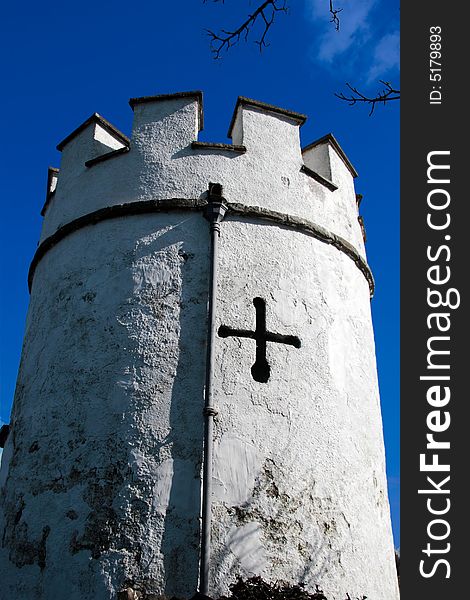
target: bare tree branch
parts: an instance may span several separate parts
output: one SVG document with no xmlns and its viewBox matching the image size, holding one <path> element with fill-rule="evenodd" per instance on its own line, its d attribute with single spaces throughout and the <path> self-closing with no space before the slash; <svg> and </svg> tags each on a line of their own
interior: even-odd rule
<svg viewBox="0 0 470 600">
<path fill-rule="evenodd" d="M 288 13 L 288 0 L 258 0 L 256 10 L 247 16 L 244 22 L 237 28 L 233 30 L 220 30 L 219 34 L 211 30 L 205 30 L 210 38 L 211 51 L 215 59 L 220 59 L 223 51 L 228 51 L 231 47 L 236 45 L 242 40 L 246 42 L 250 34 L 258 23 L 261 28 L 259 38 L 254 42 L 259 46 L 260 52 L 269 45 L 267 38 L 269 32 L 274 23 L 275 17 L 278 12 Z M 379 81 L 385 87 L 374 96 L 367 96 L 347 82 L 346 86 L 351 91 L 348 95 L 342 92 L 334 95 L 352 106 L 358 103 L 370 104 L 370 117 L 373 113 L 377 104 L 385 104 L 391 101 L 400 99 L 400 90 L 396 89 L 387 81 Z M 338 33 L 340 29 L 340 22 L 339 15 L 344 9 L 334 7 L 333 0 L 329 0 L 329 12 L 331 16 L 330 21 Z M 211 0 L 223 4 L 225 0 Z"/>
<path fill-rule="evenodd" d="M 329 11 L 332 16 L 331 17 L 330 22 L 334 24 L 336 31 L 339 31 L 340 27 L 340 21 L 338 15 L 343 10 L 342 8 L 336 9 L 334 9 L 332 0 L 329 0 Z"/>
<path fill-rule="evenodd" d="M 210 38 L 211 51 L 216 59 L 220 59 L 222 51 L 227 50 L 238 43 L 242 39 L 246 42 L 250 33 L 257 22 L 262 24 L 262 32 L 258 40 L 254 40 L 261 52 L 263 48 L 269 45 L 266 40 L 267 35 L 274 22 L 276 14 L 279 12 L 287 13 L 288 9 L 287 0 L 264 0 L 253 13 L 248 15 L 247 19 L 236 29 L 232 31 L 228 30 L 221 30 L 219 34 L 211 30 L 206 30 Z M 217 2 L 225 0 L 213 0 Z"/>
<path fill-rule="evenodd" d="M 346 85 L 352 93 L 346 96 L 344 93 L 335 94 L 336 97 L 347 102 L 351 106 L 352 106 L 358 103 L 365 103 L 370 105 L 370 110 L 369 115 L 370 117 L 373 113 L 377 104 L 382 103 L 384 104 L 391 101 L 400 99 L 400 89 L 394 89 L 392 85 L 388 82 L 380 80 L 380 83 L 385 87 L 377 93 L 375 97 L 367 96 L 360 92 L 357 88 L 352 86 L 348 82 Z"/>
<path fill-rule="evenodd" d="M 232 30 L 222 30 L 218 33 L 212 30 L 205 30 L 210 38 L 211 51 L 216 59 L 221 58 L 222 51 L 227 50 L 238 43 L 242 39 L 247 42 L 250 31 L 254 28 L 257 21 L 263 24 L 263 28 L 260 37 L 254 42 L 259 46 L 260 52 L 265 47 L 269 46 L 266 40 L 267 35 L 274 22 L 275 16 L 277 12 L 288 13 L 288 0 L 266 0 L 261 2 L 253 13 L 248 15 L 246 20 L 236 29 Z M 331 15 L 330 22 L 334 24 L 336 31 L 340 30 L 340 20 L 338 15 L 343 9 L 335 9 L 333 5 L 333 0 L 329 0 L 329 11 Z M 219 2 L 225 4 L 224 0 L 213 0 L 213 2 Z M 204 0 L 204 4 L 208 1 Z"/>
</svg>

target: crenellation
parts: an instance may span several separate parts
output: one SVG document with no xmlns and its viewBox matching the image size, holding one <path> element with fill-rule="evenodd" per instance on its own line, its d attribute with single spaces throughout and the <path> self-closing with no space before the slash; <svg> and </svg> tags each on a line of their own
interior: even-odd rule
<svg viewBox="0 0 470 600">
<path fill-rule="evenodd" d="M 284 117 L 300 126 L 304 124 L 307 118 L 305 115 L 263 102 L 245 97 L 239 95 L 232 117 L 227 136 L 232 139 L 234 126 L 240 112 L 248 108 L 252 110 L 258 109 L 265 114 L 270 114 Z"/>
<path fill-rule="evenodd" d="M 63 151 L 65 147 L 84 131 L 91 128 L 93 138 L 96 138 L 97 143 L 101 143 L 106 147 L 115 149 L 129 144 L 129 139 L 112 124 L 97 113 L 94 113 L 57 145 L 57 150 Z"/>
<path fill-rule="evenodd" d="M 41 210 L 41 216 L 44 216 L 53 196 L 55 193 L 57 185 L 59 173 L 59 169 L 54 167 L 49 167 L 48 172 L 46 190 L 46 198 L 43 206 Z"/>
<path fill-rule="evenodd" d="M 345 236 L 352 241 L 361 253 L 365 253 L 364 241 L 361 230 L 357 226 L 357 201 L 354 186 L 354 180 L 357 176 L 357 172 L 349 160 L 334 136 L 330 133 L 302 148 L 302 156 L 306 167 L 317 173 L 335 185 L 338 189 L 335 200 L 335 205 L 327 209 L 333 220 L 334 227 L 347 228 L 350 232 L 349 236 Z"/>
<path fill-rule="evenodd" d="M 195 99 L 198 103 L 198 131 L 203 130 L 204 121 L 203 110 L 203 95 L 201 91 L 197 90 L 198 91 L 193 91 L 179 92 L 166 94 L 152 95 L 140 97 L 134 97 L 129 100 L 129 104 L 134 112 L 134 110 L 136 105 L 143 104 L 153 104 L 157 102 L 169 102 L 180 99 Z"/>
<path fill-rule="evenodd" d="M 247 147 L 247 150 L 263 160 L 262 164 L 268 159 L 279 166 L 279 161 L 283 162 L 290 161 L 301 164 L 300 145 L 300 135 L 299 128 L 305 120 L 304 116 L 281 109 L 274 110 L 275 107 L 239 97 L 229 132 L 229 137 L 235 136 L 232 141 L 236 144 L 242 144 Z"/>
<path fill-rule="evenodd" d="M 337 200 L 341 197 L 341 201 L 337 205 L 337 210 L 343 213 L 343 218 L 348 222 L 348 226 L 352 228 L 357 214 L 357 210 L 356 197 L 354 187 L 354 178 L 358 176 L 356 171 L 337 141 L 332 134 L 328 134 L 303 148 L 302 154 L 305 165 L 310 169 L 319 174 L 337 186 L 339 192 Z M 359 247 L 363 250 L 362 239 L 356 238 L 359 242 Z"/>
<path fill-rule="evenodd" d="M 362 228 L 358 221 L 353 179 L 357 174 L 333 135 L 329 134 L 300 150 L 299 129 L 307 118 L 300 114 L 244 97 L 238 98 L 230 125 L 231 144 L 200 142 L 196 137 L 203 124 L 202 93 L 198 91 L 132 98 L 129 102 L 135 114 L 131 140 L 96 112 L 61 142 L 62 158 L 60 184 L 43 206 L 44 223 L 41 241 L 69 222 L 86 214 L 109 206 L 113 201 L 123 203 L 180 197 L 195 199 L 202 197 L 213 174 L 225 180 L 225 189 L 231 202 L 237 202 L 242 198 L 249 204 L 269 210 L 292 213 L 296 218 L 304 218 L 315 222 L 352 243 L 361 255 L 365 256 Z M 182 168 L 189 175 L 183 182 L 179 176 Z"/>
<path fill-rule="evenodd" d="M 357 178 L 358 174 L 356 170 L 332 133 L 330 133 L 309 144 L 302 149 L 304 160 L 313 164 L 321 165 L 329 174 L 332 179 L 336 170 L 332 163 L 334 154 L 340 159 L 353 178 Z"/>
<path fill-rule="evenodd" d="M 197 137 L 203 126 L 202 109 L 202 92 L 188 92 L 186 93 L 152 96 L 131 99 L 130 104 L 134 114 L 131 143 L 133 150 L 139 152 L 145 161 L 159 160 L 163 154 L 169 157 L 190 145 Z"/>
<path fill-rule="evenodd" d="M 328 144 L 326 143 L 319 144 L 313 143 L 302 149 L 302 156 L 306 166 L 313 171 L 318 173 L 326 179 L 332 182 L 332 174 Z"/>
<path fill-rule="evenodd" d="M 299 130 L 306 119 L 304 115 L 244 97 L 238 97 L 229 130 L 232 144 L 202 142 L 197 139 L 203 124 L 202 92 L 196 91 L 134 98 L 128 102 L 135 113 L 130 140 L 110 123 L 95 113 L 58 145 L 62 152 L 61 177 L 56 200 L 48 209 L 42 236 L 42 241 L 60 226 L 87 213 L 109 206 L 112 197 L 122 203 L 174 197 L 200 198 L 215 175 L 225 180 L 225 189 L 231 202 L 237 202 L 242 198 L 249 204 L 282 212 L 292 212 L 296 217 L 314 220 L 353 243 L 363 253 L 362 237 L 359 225 L 349 206 L 354 190 L 352 177 L 355 172 L 333 136 L 329 134 L 301 151 Z M 335 196 L 326 203 L 324 191 Z M 182 181 L 180 171 L 185 170 L 188 176 Z M 307 175 L 313 180 L 306 183 Z"/>
<path fill-rule="evenodd" d="M 79 176 L 84 170 L 86 161 L 93 159 L 109 152 L 128 147 L 129 143 L 128 138 L 95 112 L 83 123 L 60 143 L 58 144 L 57 149 L 61 151 L 62 155 L 61 162 L 61 185 L 63 185 L 63 181 Z"/>
</svg>

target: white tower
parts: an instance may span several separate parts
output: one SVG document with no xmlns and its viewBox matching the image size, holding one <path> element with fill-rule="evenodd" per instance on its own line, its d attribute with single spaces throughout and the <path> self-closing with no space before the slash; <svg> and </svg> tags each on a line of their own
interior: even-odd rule
<svg viewBox="0 0 470 600">
<path fill-rule="evenodd" d="M 225 592 L 238 575 L 306 584 L 308 590 L 320 583 L 329 600 L 366 595 L 370 600 L 395 600 L 398 596 L 384 466 L 384 451 L 370 308 L 373 279 L 366 261 L 353 180 L 357 173 L 331 134 L 301 150 L 298 133 L 304 116 L 242 97 L 238 99 L 229 132 L 232 145 L 196 141 L 202 126 L 202 94 L 198 92 L 131 99 L 134 121 L 131 140 L 95 113 L 57 147 L 63 152 L 60 172 L 51 168 L 41 239 L 30 270 L 31 301 L 11 423 L 1 469 L 0 580 L 5 597 L 29 600 L 108 600 L 131 588 L 143 599 L 162 593 L 190 598 L 198 587 L 214 597 Z"/>
</svg>

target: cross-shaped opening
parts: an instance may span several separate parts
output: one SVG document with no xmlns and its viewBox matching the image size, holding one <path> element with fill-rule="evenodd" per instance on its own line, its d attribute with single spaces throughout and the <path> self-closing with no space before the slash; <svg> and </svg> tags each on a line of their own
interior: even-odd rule
<svg viewBox="0 0 470 600">
<path fill-rule="evenodd" d="M 254 331 L 241 329 L 235 329 L 224 325 L 220 326 L 218 333 L 220 337 L 238 337 L 254 339 L 256 342 L 256 359 L 251 368 L 251 372 L 254 380 L 265 384 L 269 380 L 270 374 L 270 366 L 266 358 L 267 342 L 272 342 L 285 344 L 300 348 L 301 344 L 300 340 L 297 336 L 293 336 L 274 333 L 267 331 L 266 322 L 266 303 L 264 299 L 257 297 L 252 300 L 256 313 L 256 326 Z"/>
</svg>

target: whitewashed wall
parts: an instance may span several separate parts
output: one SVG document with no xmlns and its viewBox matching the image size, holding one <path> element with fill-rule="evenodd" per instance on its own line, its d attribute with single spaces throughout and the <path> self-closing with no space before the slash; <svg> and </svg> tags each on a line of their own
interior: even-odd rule
<svg viewBox="0 0 470 600">
<path fill-rule="evenodd" d="M 0 571 L 3 591 L 13 598 L 110 599 L 127 586 L 146 593 L 191 596 L 197 587 L 203 397 L 209 255 L 209 228 L 200 211 L 169 211 L 110 219 L 78 229 L 57 243 L 40 259 L 35 272 L 12 420 L 1 472 Z M 268 383 L 254 382 L 250 370 L 255 358 L 255 341 L 233 337 L 216 339 L 215 398 L 219 411 L 215 421 L 212 593 L 224 593 L 237 574 L 321 585 L 330 600 L 366 595 L 371 600 L 394 600 L 398 597 L 384 467 L 384 455 L 368 282 L 353 260 L 342 251 L 300 231 L 270 222 L 230 215 L 222 225 L 217 324 L 252 330 L 255 325 L 254 297 L 266 300 L 268 330 L 300 337 L 301 348 L 268 342 L 267 357 L 272 370 Z M 301 171 L 298 118 L 246 103 L 239 106 L 233 129 L 233 142 L 247 146 L 243 154 L 224 149 L 191 148 L 201 124 L 198 97 L 172 97 L 136 104 L 130 151 L 88 168 L 84 162 L 124 144 L 95 121 L 64 145 L 57 187 L 47 207 L 41 242 L 76 218 L 109 206 L 147 200 L 204 198 L 209 182 L 222 183 L 226 201 L 264 208 L 306 219 L 345 239 L 364 257 L 352 175 L 334 147 L 310 149 L 307 164 L 340 186 L 333 192 Z"/>
</svg>

